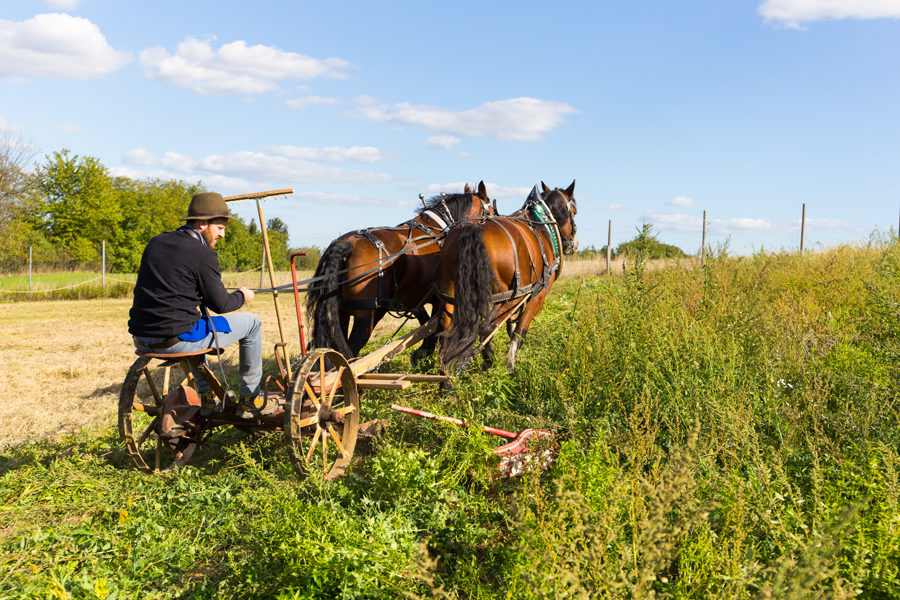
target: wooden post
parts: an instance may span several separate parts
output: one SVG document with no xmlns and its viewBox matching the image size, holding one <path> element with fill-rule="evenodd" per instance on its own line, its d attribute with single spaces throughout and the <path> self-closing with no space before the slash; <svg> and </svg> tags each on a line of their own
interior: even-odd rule
<svg viewBox="0 0 900 600">
<path fill-rule="evenodd" d="M 101 285 L 102 293 L 105 293 L 105 239 L 102 243 L 102 252 L 101 275 Z"/>
<path fill-rule="evenodd" d="M 263 240 L 265 248 L 264 253 L 267 262 L 274 303 L 279 332 L 281 343 L 286 344 L 283 325 L 278 300 L 278 292 L 276 288 L 273 263 L 272 262 L 266 226 L 260 202 L 258 196 L 255 200 L 258 212 Z M 286 345 L 284 347 L 285 357 L 285 361 L 289 368 L 290 363 Z"/>
<path fill-rule="evenodd" d="M 268 268 L 273 295 L 273 299 L 279 331 L 280 340 L 283 345 L 285 363 L 290 367 L 290 362 L 286 344 L 283 325 L 278 300 L 278 292 L 275 288 L 274 269 L 271 256 L 265 221 L 260 201 L 260 199 L 271 196 L 280 195 L 285 195 L 293 193 L 293 188 L 286 189 L 267 191 L 241 195 L 225 197 L 225 202 L 255 199 L 259 218 L 264 248 L 263 253 L 264 257 L 264 261 L 268 263 Z"/>
<path fill-rule="evenodd" d="M 611 250 L 612 228 L 612 220 L 609 220 L 608 235 L 608 240 L 606 257 L 606 261 L 607 275 L 611 275 Z"/>
<path fill-rule="evenodd" d="M 703 212 L 702 227 L 701 250 L 701 266 L 705 265 L 705 254 L 706 240 L 707 218 L 707 213 L 705 209 Z"/>
<path fill-rule="evenodd" d="M 262 252 L 260 272 L 260 277 L 259 288 L 262 289 L 263 287 L 267 253 L 265 243 L 262 246 Z"/>
<path fill-rule="evenodd" d="M 32 289 L 32 269 L 33 251 L 33 247 L 29 245 L 29 259 L 28 263 L 29 265 L 28 274 L 29 272 L 28 279 L 28 289 L 30 293 Z"/>
<path fill-rule="evenodd" d="M 805 227 L 806 204 L 807 203 L 803 203 L 802 206 L 801 227 L 800 244 L 799 251 L 802 255 L 804 247 Z"/>
</svg>

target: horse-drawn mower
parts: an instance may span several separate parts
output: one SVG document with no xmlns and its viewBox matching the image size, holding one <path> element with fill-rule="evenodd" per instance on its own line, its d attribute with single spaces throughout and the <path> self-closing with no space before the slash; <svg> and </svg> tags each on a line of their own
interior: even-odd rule
<svg viewBox="0 0 900 600">
<path fill-rule="evenodd" d="M 440 318 L 439 312 L 413 330 L 364 356 L 352 357 L 330 348 L 314 347 L 307 350 L 299 293 L 317 283 L 315 278 L 298 282 L 295 264 L 300 252 L 290 256 L 292 284 L 277 287 L 260 200 L 269 196 L 290 194 L 292 189 L 225 198 L 229 201 L 256 200 L 271 286 L 275 304 L 280 340 L 274 347 L 277 372 L 267 378 L 261 390 L 266 402 L 276 404 L 276 411 L 264 416 L 248 416 L 233 409 L 219 357 L 219 379 L 214 373 L 209 358 L 222 351 L 214 348 L 185 354 L 139 353 L 127 374 L 121 388 L 118 415 L 119 432 L 126 451 L 138 468 L 153 473 L 170 471 L 185 465 L 216 429 L 228 425 L 250 434 L 282 431 L 293 466 L 300 476 L 316 475 L 330 481 L 342 475 L 352 461 L 360 429 L 360 389 L 404 390 L 415 383 L 449 383 L 450 376 L 410 373 L 379 373 L 378 368 L 390 359 L 438 332 Z M 551 462 L 554 447 L 550 433 L 528 429 L 518 434 L 488 427 L 485 431 L 512 440 L 496 449 L 500 473 L 504 476 L 517 475 L 530 464 L 543 468 Z M 301 355 L 291 363 L 277 293 L 288 289 L 294 294 Z M 201 413 L 196 378 L 201 377 L 217 397 L 223 409 L 209 416 Z M 394 409 L 467 427 L 464 421 L 393 405 Z M 401 253 L 378 256 L 376 270 L 397 260 Z M 518 313 L 510 310 L 504 317 L 492 323 L 494 329 L 488 338 Z M 371 267 L 363 273 L 372 276 Z"/>
</svg>

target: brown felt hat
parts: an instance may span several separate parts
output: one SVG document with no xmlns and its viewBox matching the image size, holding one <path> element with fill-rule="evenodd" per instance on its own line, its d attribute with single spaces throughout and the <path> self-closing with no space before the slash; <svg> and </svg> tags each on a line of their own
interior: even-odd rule
<svg viewBox="0 0 900 600">
<path fill-rule="evenodd" d="M 218 218 L 232 219 L 232 217 L 226 203 L 221 194 L 212 192 L 203 192 L 193 196 L 189 205 L 187 217 L 180 219 L 181 221 L 194 220 L 210 220 Z"/>
</svg>

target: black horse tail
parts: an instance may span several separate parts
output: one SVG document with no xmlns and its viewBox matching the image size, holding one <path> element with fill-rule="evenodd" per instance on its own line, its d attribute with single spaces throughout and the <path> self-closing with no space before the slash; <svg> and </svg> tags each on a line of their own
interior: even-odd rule
<svg viewBox="0 0 900 600">
<path fill-rule="evenodd" d="M 348 257 L 353 253 L 353 246 L 350 242 L 336 240 L 327 247 L 317 266 L 314 277 L 319 278 L 309 289 L 306 302 L 307 314 L 312 317 L 313 324 L 310 346 L 316 348 L 332 348 L 348 358 L 354 355 L 340 324 L 339 311 L 341 279 L 340 275 Z"/>
<path fill-rule="evenodd" d="M 449 372 L 456 362 L 456 368 L 464 368 L 474 349 L 474 344 L 491 310 L 490 297 L 494 280 L 493 270 L 483 240 L 483 228 L 479 225 L 472 224 L 461 226 L 456 261 L 455 292 L 452 322 L 448 330 L 441 334 L 441 358 L 444 372 Z"/>
</svg>

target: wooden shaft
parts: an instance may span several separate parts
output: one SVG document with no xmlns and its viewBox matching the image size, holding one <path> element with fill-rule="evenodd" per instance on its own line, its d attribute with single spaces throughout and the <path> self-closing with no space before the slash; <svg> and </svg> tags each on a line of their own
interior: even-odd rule
<svg viewBox="0 0 900 600">
<path fill-rule="evenodd" d="M 278 294 L 275 283 L 274 272 L 266 226 L 261 205 L 257 197 L 256 202 L 264 245 L 264 251 L 267 261 L 273 298 L 278 325 L 281 344 L 286 344 L 285 339 L 283 326 L 278 299 Z M 289 368 L 290 363 L 286 345 L 283 346 L 285 354 L 285 361 Z"/>
<path fill-rule="evenodd" d="M 253 199 L 258 199 L 276 195 L 285 195 L 293 193 L 293 189 L 289 188 L 287 189 L 277 190 L 260 192 L 240 195 L 224 197 L 225 202 Z"/>
</svg>

